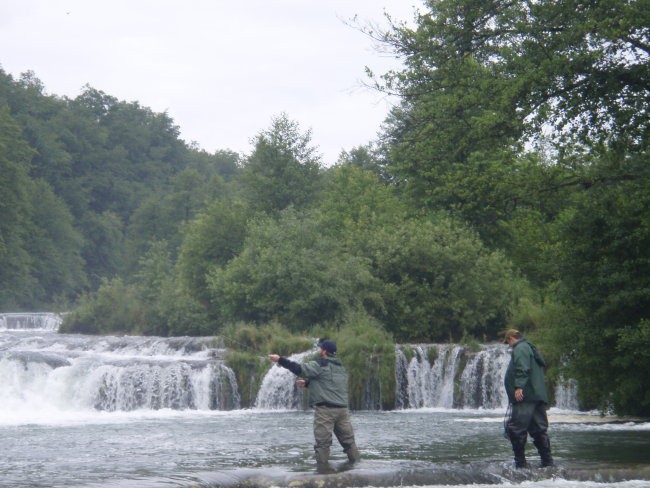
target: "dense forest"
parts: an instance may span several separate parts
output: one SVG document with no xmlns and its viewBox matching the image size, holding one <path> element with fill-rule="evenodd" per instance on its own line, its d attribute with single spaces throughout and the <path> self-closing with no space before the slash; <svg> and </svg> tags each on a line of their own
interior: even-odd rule
<svg viewBox="0 0 650 488">
<path fill-rule="evenodd" d="M 95 334 L 228 335 L 242 345 L 287 334 L 331 334 L 374 351 L 381 342 L 495 341 L 505 326 L 519 328 L 542 343 L 557 373 L 578 379 L 582 404 L 623 414 L 650 415 L 650 163 L 648 157 L 650 89 L 650 10 L 642 0 L 597 0 L 525 1 L 427 0 L 408 25 L 388 17 L 389 27 L 356 26 L 403 62 L 401 70 L 368 77 L 374 88 L 399 97 L 376 139 L 343 151 L 334 165 L 324 165 L 310 135 L 286 114 L 280 114 L 252 139 L 250 154 L 240 155 L 226 149 L 210 154 L 182 140 L 172 118 L 88 86 L 74 99 L 49 94 L 34 72 L 16 78 L 0 70 L 0 311 L 51 309 L 68 312 L 63 331 Z"/>
</svg>

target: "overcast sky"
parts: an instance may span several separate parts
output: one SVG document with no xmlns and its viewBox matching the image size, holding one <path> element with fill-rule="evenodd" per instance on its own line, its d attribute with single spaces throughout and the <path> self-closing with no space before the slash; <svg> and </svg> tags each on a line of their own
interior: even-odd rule
<svg viewBox="0 0 650 488">
<path fill-rule="evenodd" d="M 367 66 L 380 73 L 398 65 L 396 60 L 377 51 L 371 39 L 344 23 L 356 15 L 362 23 L 370 22 L 385 26 L 384 11 L 399 20 L 410 21 L 420 0 L 0 0 L 0 67 L 16 78 L 29 69 L 43 82 L 47 93 L 75 98 L 87 84 L 121 100 L 138 102 L 156 112 L 166 111 L 180 129 L 182 138 L 210 152 L 227 148 L 245 154 L 252 152 L 251 138 L 269 127 L 273 117 L 284 112 L 304 130 L 311 129 L 313 142 L 320 150 L 327 165 L 334 163 L 340 151 L 367 143 L 375 138 L 391 102 L 382 95 L 362 87 Z"/>
</svg>

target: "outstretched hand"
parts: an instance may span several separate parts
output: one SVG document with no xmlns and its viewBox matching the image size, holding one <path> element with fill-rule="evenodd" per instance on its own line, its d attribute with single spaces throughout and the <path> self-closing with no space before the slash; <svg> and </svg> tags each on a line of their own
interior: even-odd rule
<svg viewBox="0 0 650 488">
<path fill-rule="evenodd" d="M 277 363 L 279 360 L 280 356 L 276 354 L 269 354 L 267 358 L 273 362 Z"/>
<path fill-rule="evenodd" d="M 296 385 L 300 388 L 304 388 L 306 385 L 306 380 L 302 379 L 298 379 L 297 381 L 296 379 Z"/>
</svg>

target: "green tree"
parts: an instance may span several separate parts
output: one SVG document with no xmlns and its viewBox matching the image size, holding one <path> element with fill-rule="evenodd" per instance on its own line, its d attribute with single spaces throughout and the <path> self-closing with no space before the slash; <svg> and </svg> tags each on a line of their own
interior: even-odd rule
<svg viewBox="0 0 650 488">
<path fill-rule="evenodd" d="M 80 224 L 84 230 L 85 238 L 82 256 L 87 265 L 89 282 L 92 289 L 96 289 L 103 279 L 117 276 L 121 270 L 123 261 L 123 221 L 113 212 L 107 211 L 101 214 L 90 212 L 85 215 Z"/>
<path fill-rule="evenodd" d="M 160 240 L 166 240 L 172 253 L 172 259 L 176 259 L 183 240 L 183 226 L 187 225 L 196 217 L 197 213 L 205 209 L 207 202 L 227 198 L 234 193 L 224 181 L 220 175 L 216 173 L 205 175 L 195 168 L 186 168 L 171 178 L 166 192 L 154 194 L 146 198 L 130 217 L 126 233 L 126 262 L 128 267 L 136 266 L 138 259 L 148 251 L 151 243 Z"/>
<path fill-rule="evenodd" d="M 189 146 L 192 150 L 188 156 L 188 161 L 187 168 L 197 170 L 208 179 L 216 175 L 227 181 L 237 180 L 241 169 L 241 159 L 238 153 L 228 150 L 217 150 L 213 155 L 192 145 Z"/>
<path fill-rule="evenodd" d="M 134 324 L 138 323 L 142 309 L 133 288 L 118 277 L 111 280 L 104 280 L 96 291 L 92 291 L 81 296 L 78 305 L 72 313 L 66 314 L 59 332 L 68 333 L 95 334 L 124 334 L 132 331 Z"/>
<path fill-rule="evenodd" d="M 241 176 L 248 202 L 253 210 L 271 213 L 276 213 L 290 206 L 298 208 L 304 207 L 312 201 L 319 186 L 320 157 L 316 152 L 316 148 L 311 145 L 311 131 L 301 132 L 297 123 L 289 119 L 285 113 L 272 120 L 271 126 L 268 130 L 260 132 L 254 140 L 254 150 L 245 162 Z"/>
<path fill-rule="evenodd" d="M 87 284 L 84 269 L 85 263 L 81 255 L 84 242 L 81 234 L 74 224 L 73 218 L 64 202 L 54 194 L 50 186 L 43 179 L 31 183 L 29 187 L 32 212 L 32 230 L 26 240 L 26 247 L 33 261 L 31 273 L 35 280 L 31 293 L 33 306 L 45 307 L 55 302 L 71 303 Z"/>
<path fill-rule="evenodd" d="M 500 2 L 455 1 L 426 1 L 427 12 L 418 16 L 415 28 L 394 24 L 392 31 L 382 33 L 381 40 L 391 46 L 404 62 L 403 70 L 386 74 L 379 89 L 398 93 L 401 101 L 386 121 L 385 131 L 388 172 L 392 174 L 402 190 L 419 206 L 456 212 L 479 228 L 485 237 L 491 228 L 508 210 L 512 200 L 503 191 L 504 183 L 512 177 L 509 171 L 515 162 L 523 127 L 523 117 L 513 100 L 511 81 L 493 62 L 494 51 L 486 43 L 490 23 L 498 21 Z"/>
<path fill-rule="evenodd" d="M 216 332 L 210 325 L 204 308 L 191 296 L 186 293 L 178 284 L 171 253 L 167 241 L 155 241 L 140 259 L 137 272 L 133 278 L 135 291 L 141 305 L 142 311 L 137 323 L 132 324 L 133 331 L 145 335 L 210 335 Z"/>
<path fill-rule="evenodd" d="M 211 296 L 207 284 L 207 276 L 210 269 L 216 266 L 224 266 L 240 253 L 245 238 L 249 211 L 248 207 L 240 201 L 234 200 L 216 200 L 207 206 L 187 227 L 184 232 L 184 238 L 178 261 L 178 270 L 180 283 L 192 296 L 208 309 L 211 309 Z"/>
<path fill-rule="evenodd" d="M 650 13 L 644 0 L 585 1 L 581 0 L 565 0 L 560 2 L 517 2 L 516 15 L 510 23 L 514 31 L 506 35 L 509 44 L 502 50 L 505 68 L 510 73 L 521 78 L 517 101 L 523 112 L 530 115 L 528 121 L 532 129 L 552 129 L 558 141 L 565 145 L 569 142 L 576 142 L 593 148 L 603 144 L 617 146 L 621 144 L 631 147 L 648 140 L 649 125 L 647 115 L 650 82 L 649 47 Z"/>
<path fill-rule="evenodd" d="M 373 275 L 381 284 L 382 307 L 369 310 L 399 340 L 457 340 L 468 335 L 481 338 L 493 339 L 507 317 L 509 308 L 522 291 L 518 287 L 525 287 L 513 271 L 512 266 L 502 254 L 488 249 L 468 226 L 442 213 L 425 216 L 413 213 L 412 209 L 397 197 L 393 187 L 383 183 L 376 173 L 362 170 L 354 165 L 341 165 L 328 170 L 320 204 L 326 231 L 351 254 L 369 260 Z"/>
<path fill-rule="evenodd" d="M 574 321 L 568 324 L 558 324 L 558 334 L 562 351 L 571 359 L 571 374 L 579 381 L 581 394 L 586 405 L 606 409 L 612 408 L 618 413 L 650 416 L 650 365 L 648 353 L 648 318 L 650 314 L 650 218 L 649 212 L 650 196 L 646 180 L 631 180 L 621 185 L 600 186 L 582 194 L 574 207 L 563 214 L 559 227 L 560 238 L 559 259 L 561 282 L 560 297 L 576 309 Z"/>
<path fill-rule="evenodd" d="M 540 192 L 530 192 L 520 176 L 529 163 L 520 157 L 525 142 L 540 142 L 549 137 L 554 147 L 554 163 L 582 168 L 590 165 L 603 146 L 641 152 L 648 137 L 647 108 L 649 96 L 648 30 L 649 15 L 642 1 L 588 2 L 573 0 L 557 2 L 509 2 L 465 0 L 428 0 L 424 12 L 416 16 L 416 27 L 395 23 L 388 32 L 372 33 L 404 60 L 404 69 L 387 74 L 379 84 L 380 89 L 398 93 L 402 103 L 393 111 L 386 124 L 388 170 L 395 175 L 405 192 L 423 207 L 451 209 L 473 224 L 490 243 L 499 237 L 494 235 L 495 224 L 507 219 L 518 206 L 539 203 Z M 554 198 L 558 180 L 551 179 L 550 186 L 539 190 Z M 573 179 L 573 185 L 590 185 L 579 171 Z M 610 177 L 625 177 L 624 171 Z"/>
<path fill-rule="evenodd" d="M 153 188 L 164 188 L 169 178 L 181 170 L 187 162 L 187 146 L 178 138 L 179 130 L 166 113 L 155 113 L 137 103 L 126 103 L 90 87 L 85 87 L 84 92 L 74 100 L 68 101 L 69 108 L 66 119 L 60 122 L 74 123 L 75 127 L 82 126 L 82 132 L 69 130 L 65 141 L 72 158 L 73 181 L 88 195 L 88 204 L 91 210 L 100 213 L 110 210 L 126 222 L 129 216 L 151 192 Z"/>
<path fill-rule="evenodd" d="M 322 211 L 324 224 L 328 232 L 338 239 L 350 242 L 364 240 L 368 232 L 377 227 L 394 225 L 406 218 L 410 210 L 408 206 L 398 198 L 393 188 L 384 184 L 375 172 L 350 164 L 340 164 L 327 170 L 324 176 L 324 182 L 319 201 L 318 208 Z M 362 246 L 364 242 L 357 242 L 349 245 Z"/>
<path fill-rule="evenodd" d="M 495 339 L 507 320 L 510 308 L 525 290 L 525 283 L 519 278 L 509 262 L 501 253 L 490 250 L 484 246 L 476 234 L 464 225 L 444 216 L 437 216 L 432 218 L 409 219 L 396 226 L 377 229 L 367 236 L 370 255 L 374 257 L 373 274 L 385 284 L 386 315 L 382 319 L 391 333 L 400 341 L 456 341 L 468 337 L 489 340 Z"/>
<path fill-rule="evenodd" d="M 647 412 L 647 379 L 633 371 L 632 361 L 620 357 L 621 352 L 638 354 L 640 363 L 645 361 L 646 316 L 644 265 L 648 258 L 643 207 L 647 201 L 650 82 L 650 11 L 643 0 L 531 2 L 525 1 L 428 0 L 414 27 L 395 23 L 389 32 L 374 34 L 404 60 L 404 69 L 387 74 L 379 88 L 396 92 L 402 100 L 387 122 L 387 170 L 395 175 L 398 186 L 420 207 L 451 210 L 473 224 L 489 244 L 505 248 L 540 288 L 545 287 L 540 299 L 563 304 L 566 312 L 553 329 L 557 348 L 565 351 L 588 404 L 612 405 L 619 411 Z M 538 154 L 524 154 L 532 146 Z M 640 340 L 636 348 L 629 337 Z M 554 253 L 562 257 L 555 264 Z"/>
<path fill-rule="evenodd" d="M 384 179 L 389 181 L 390 177 L 385 171 L 383 158 L 379 149 L 372 144 L 355 147 L 348 151 L 341 151 L 336 164 L 338 166 L 351 165 L 363 170 L 372 172 Z"/>
<path fill-rule="evenodd" d="M 0 106 L 0 192 L 1 196 L 0 201 L 0 308 L 5 309 L 18 308 L 26 305 L 25 296 L 36 282 L 31 274 L 32 259 L 26 247 L 25 242 L 32 227 L 31 216 L 32 211 L 30 197 L 28 193 L 31 183 L 28 175 L 29 165 L 33 152 L 22 138 L 20 129 L 11 116 L 8 109 Z"/>
<path fill-rule="evenodd" d="M 262 217 L 251 223 L 242 251 L 224 267 L 212 266 L 208 278 L 208 285 L 213 305 L 227 321 L 243 321 L 261 323 L 277 321 L 293 331 L 305 331 L 317 324 L 337 324 L 347 312 L 354 310 L 379 306 L 382 297 L 378 294 L 379 284 L 371 275 L 368 260 L 347 253 L 339 248 L 336 240 L 323 235 L 318 215 L 302 213 L 289 209 L 281 212 L 278 221 L 271 217 Z"/>
</svg>

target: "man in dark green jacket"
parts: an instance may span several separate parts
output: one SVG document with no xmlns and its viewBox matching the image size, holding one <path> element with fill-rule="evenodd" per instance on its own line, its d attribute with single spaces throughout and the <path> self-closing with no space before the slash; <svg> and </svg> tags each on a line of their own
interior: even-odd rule
<svg viewBox="0 0 650 488">
<path fill-rule="evenodd" d="M 302 364 L 296 363 L 276 354 L 268 355 L 269 359 L 304 379 L 297 380 L 297 385 L 309 388 L 309 403 L 315 410 L 314 421 L 315 453 L 318 466 L 322 468 L 328 465 L 329 455 L 333 431 L 351 463 L 355 463 L 360 460 L 360 455 L 356 445 L 353 428 L 350 419 L 348 404 L 348 374 L 342 363 L 336 356 L 336 344 L 330 340 L 324 340 L 319 343 L 319 359 Z"/>
<path fill-rule="evenodd" d="M 515 464 L 517 468 L 527 467 L 525 455 L 525 448 L 528 432 L 541 457 L 542 467 L 553 465 L 549 438 L 547 434 L 548 420 L 546 411 L 549 401 L 544 376 L 545 361 L 539 353 L 534 345 L 523 339 L 519 331 L 511 329 L 505 332 L 504 342 L 512 348 L 511 359 L 505 377 L 505 386 L 511 407 L 511 414 L 505 425 L 506 432 L 511 442 L 514 454 Z"/>
</svg>

